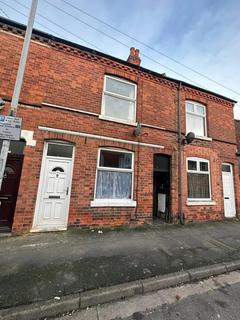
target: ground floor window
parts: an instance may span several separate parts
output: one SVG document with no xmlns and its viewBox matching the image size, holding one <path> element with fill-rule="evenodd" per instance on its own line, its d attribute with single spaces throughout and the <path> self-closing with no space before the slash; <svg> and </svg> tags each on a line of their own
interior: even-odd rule
<svg viewBox="0 0 240 320">
<path fill-rule="evenodd" d="M 95 195 L 95 199 L 125 199 L 132 200 L 133 174 L 133 153 L 127 151 L 112 149 L 102 149 L 102 147 L 99 151 L 97 167 L 96 182 Z"/>
<path fill-rule="evenodd" d="M 205 159 L 197 158 L 187 158 L 187 177 L 188 195 L 188 199 L 191 200 L 211 200 L 210 174 L 209 161 Z"/>
</svg>

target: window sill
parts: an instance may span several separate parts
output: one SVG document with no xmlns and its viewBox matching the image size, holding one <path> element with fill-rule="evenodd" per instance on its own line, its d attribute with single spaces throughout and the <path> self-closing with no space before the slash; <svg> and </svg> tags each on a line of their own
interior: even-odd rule
<svg viewBox="0 0 240 320">
<path fill-rule="evenodd" d="M 214 201 L 209 200 L 208 202 L 208 200 L 204 201 L 197 201 L 191 200 L 187 200 L 187 201 L 186 205 L 189 206 L 211 206 L 216 205 L 216 202 Z"/>
<path fill-rule="evenodd" d="M 211 141 L 212 141 L 212 138 L 205 136 L 197 136 L 196 134 L 195 138 L 200 140 Z"/>
<path fill-rule="evenodd" d="M 103 115 L 99 115 L 99 119 L 109 121 L 123 124 L 136 127 L 137 125 L 137 123 L 135 122 L 130 122 L 122 120 L 109 117 Z"/>
<path fill-rule="evenodd" d="M 130 200 L 125 199 L 127 200 L 105 199 L 98 199 L 91 201 L 91 202 L 90 206 L 93 207 L 136 207 L 136 201 Z"/>
</svg>

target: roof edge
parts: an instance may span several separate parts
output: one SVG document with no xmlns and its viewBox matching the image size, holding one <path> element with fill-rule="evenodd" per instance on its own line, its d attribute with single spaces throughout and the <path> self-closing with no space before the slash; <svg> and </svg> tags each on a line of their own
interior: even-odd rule
<svg viewBox="0 0 240 320">
<path fill-rule="evenodd" d="M 155 71 L 136 65 L 130 63 L 126 61 L 113 56 L 109 55 L 97 50 L 92 49 L 70 41 L 64 39 L 34 28 L 32 32 L 35 35 L 57 42 L 73 47 L 80 49 L 80 50 L 94 54 L 120 63 L 131 67 L 131 68 L 143 71 L 157 77 L 160 77 L 175 83 L 180 84 L 180 83 L 184 86 L 210 94 L 215 96 L 221 99 L 226 100 L 234 104 L 238 102 L 237 101 L 222 95 L 206 89 L 193 85 L 187 82 L 169 77 Z M 26 30 L 26 25 L 0 16 L 0 23 L 5 24 L 20 29 L 24 31 Z"/>
</svg>

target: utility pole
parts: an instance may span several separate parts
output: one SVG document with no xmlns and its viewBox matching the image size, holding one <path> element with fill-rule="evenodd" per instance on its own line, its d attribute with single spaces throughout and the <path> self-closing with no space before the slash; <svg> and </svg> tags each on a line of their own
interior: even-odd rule
<svg viewBox="0 0 240 320">
<path fill-rule="evenodd" d="M 185 220 L 184 214 L 182 211 L 182 125 L 181 120 L 182 122 L 181 111 L 181 93 L 182 85 L 181 80 L 179 83 L 177 95 L 178 95 L 178 120 L 178 217 L 180 221 L 181 224 L 184 224 L 184 218 Z"/>
<path fill-rule="evenodd" d="M 23 46 L 20 60 L 16 79 L 15 84 L 14 90 L 12 98 L 10 111 L 9 115 L 15 117 L 16 115 L 18 106 L 19 98 L 21 91 L 23 79 L 26 63 L 27 58 L 30 44 L 32 32 L 37 6 L 38 0 L 32 0 L 32 2 L 26 30 Z M 2 147 L 0 155 L 0 191 L 1 189 L 2 184 L 6 163 L 10 144 L 10 140 L 3 140 Z"/>
</svg>

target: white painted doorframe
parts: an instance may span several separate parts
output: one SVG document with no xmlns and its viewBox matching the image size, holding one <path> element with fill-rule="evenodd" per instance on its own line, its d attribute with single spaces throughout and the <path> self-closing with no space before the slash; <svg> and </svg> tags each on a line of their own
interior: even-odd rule
<svg viewBox="0 0 240 320">
<path fill-rule="evenodd" d="M 33 223 L 32 227 L 31 232 L 50 231 L 66 230 L 67 228 L 68 219 L 69 213 L 69 208 L 71 195 L 72 181 L 74 163 L 75 155 L 75 147 L 73 144 L 57 140 L 52 140 L 50 141 L 46 141 L 44 144 L 42 160 L 41 165 L 40 177 L 38 187 L 37 198 L 35 208 Z M 47 159 L 53 159 L 55 158 L 51 156 L 47 156 L 48 144 L 53 144 L 68 145 L 73 147 L 72 158 L 56 157 L 56 159 L 63 159 L 71 160 L 71 166 L 69 180 L 69 186 L 68 193 L 66 201 L 66 214 L 65 218 L 64 225 L 56 228 L 51 227 L 47 228 L 43 228 L 39 227 L 38 222 L 39 222 L 40 206 L 42 198 L 43 190 L 44 185 L 43 184 L 45 179 L 46 169 Z"/>
<path fill-rule="evenodd" d="M 236 208 L 235 197 L 234 182 L 233 165 L 229 163 L 222 163 L 222 180 L 224 203 L 224 216 L 227 218 L 234 218 L 236 215 Z M 224 171 L 223 169 L 224 165 L 225 167 Z M 230 171 L 226 170 L 230 169 Z"/>
</svg>

